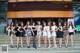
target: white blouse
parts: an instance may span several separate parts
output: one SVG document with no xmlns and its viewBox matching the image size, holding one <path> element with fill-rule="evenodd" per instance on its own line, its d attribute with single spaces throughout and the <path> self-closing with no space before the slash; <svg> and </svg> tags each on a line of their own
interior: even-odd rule
<svg viewBox="0 0 80 53">
<path fill-rule="evenodd" d="M 74 28 L 73 30 L 72 26 L 69 27 L 69 32 L 74 32 Z"/>
<path fill-rule="evenodd" d="M 46 30 L 49 31 L 50 31 L 50 26 L 46 26 Z"/>
<path fill-rule="evenodd" d="M 55 33 L 57 26 L 51 26 L 52 31 L 54 31 Z"/>
</svg>

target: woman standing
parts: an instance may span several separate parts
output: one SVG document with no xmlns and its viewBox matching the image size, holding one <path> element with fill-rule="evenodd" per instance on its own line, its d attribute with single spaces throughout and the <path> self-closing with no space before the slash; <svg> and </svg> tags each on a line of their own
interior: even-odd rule
<svg viewBox="0 0 80 53">
<path fill-rule="evenodd" d="M 9 31 L 10 38 L 11 42 L 11 46 L 10 47 L 14 48 L 13 44 L 13 40 L 14 30 L 13 22 L 11 22 L 11 24 L 5 29 L 8 31 Z"/>
<path fill-rule="evenodd" d="M 30 36 L 32 35 L 31 26 L 29 21 L 28 20 L 24 28 L 25 29 L 25 33 L 26 39 L 27 47 L 30 48 Z"/>
<path fill-rule="evenodd" d="M 63 33 L 65 42 L 65 46 L 67 49 L 68 45 L 68 35 L 69 35 L 67 23 L 64 23 L 63 29 Z"/>
<path fill-rule="evenodd" d="M 18 27 L 19 29 L 18 23 L 16 23 L 15 27 L 14 31 L 15 29 L 15 34 L 17 38 L 17 48 L 19 48 L 19 38 L 20 40 L 19 36 L 20 38 L 20 32 L 19 34 Z"/>
<path fill-rule="evenodd" d="M 45 47 L 47 47 L 47 36 L 46 27 L 46 23 L 44 21 L 43 26 L 43 31 L 44 43 Z"/>
<path fill-rule="evenodd" d="M 41 47 L 40 42 L 41 44 L 41 38 L 40 40 L 42 33 L 42 27 L 40 21 L 38 21 L 37 30 L 38 42 L 38 47 Z"/>
<path fill-rule="evenodd" d="M 47 47 L 50 48 L 51 46 L 51 40 L 50 42 L 51 34 L 51 22 L 48 22 L 48 25 L 46 27 L 47 34 L 49 46 Z"/>
<path fill-rule="evenodd" d="M 20 37 L 21 47 L 23 47 L 23 38 L 25 33 L 24 29 L 24 25 L 22 21 L 21 24 L 21 25 L 18 29 L 18 30 L 20 33 Z"/>
<path fill-rule="evenodd" d="M 60 49 L 62 47 L 62 43 L 63 33 L 63 29 L 61 23 L 59 23 L 57 35 L 57 38 L 59 38 Z"/>
<path fill-rule="evenodd" d="M 32 33 L 33 43 L 33 47 L 36 48 L 37 48 L 36 45 L 36 39 L 37 31 L 36 26 L 34 21 L 32 24 Z"/>
<path fill-rule="evenodd" d="M 76 29 L 72 22 L 70 20 L 69 24 L 69 28 L 68 31 L 69 29 L 69 34 L 71 41 L 71 47 L 73 47 L 73 40 L 74 30 L 76 30 Z"/>
<path fill-rule="evenodd" d="M 56 27 L 55 22 L 53 22 L 53 26 L 51 26 L 51 28 L 53 39 L 53 43 L 56 49 L 57 46 L 56 43 L 56 33 L 57 25 Z"/>
</svg>

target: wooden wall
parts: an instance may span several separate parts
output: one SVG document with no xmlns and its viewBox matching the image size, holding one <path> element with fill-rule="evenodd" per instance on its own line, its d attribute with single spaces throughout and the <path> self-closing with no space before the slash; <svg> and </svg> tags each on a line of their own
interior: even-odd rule
<svg viewBox="0 0 80 53">
<path fill-rule="evenodd" d="M 58 18 L 64 18 L 62 17 L 67 18 L 65 17 L 70 18 L 74 17 L 73 11 L 11 11 L 7 13 L 7 17 L 10 18 L 27 18 L 32 17 L 36 18 L 41 17 L 41 18 L 46 17 L 44 18 L 48 17 L 52 17 L 55 18 L 53 17 Z"/>
<path fill-rule="evenodd" d="M 74 17 L 74 13 L 73 13 L 73 6 L 72 6 L 72 2 L 70 2 L 70 1 L 72 1 L 72 0 L 64 0 L 64 1 L 69 1 L 69 2 L 64 2 L 64 3 L 63 2 L 57 2 L 57 1 L 62 1 L 62 0 L 46 0 L 47 2 L 44 1 L 44 0 L 36 0 L 36 1 L 44 1 L 44 2 L 27 2 L 27 1 L 34 1 L 34 0 L 18 0 L 18 2 L 16 2 L 16 0 L 13 1 L 13 0 L 9 0 L 9 3 L 8 3 L 8 12 L 7 12 L 7 16 L 8 18 L 31 18 L 32 17 L 32 18 L 46 18 L 46 17 L 52 17 L 52 18 L 73 18 Z M 26 2 L 19 2 L 19 1 L 26 1 Z M 52 2 L 52 1 L 56 1 L 56 2 Z M 51 1 L 51 2 L 48 2 L 48 1 Z M 15 2 L 14 2 L 15 1 Z"/>
<path fill-rule="evenodd" d="M 64 1 L 62 0 L 8 0 L 8 2 L 17 2 L 15 1 L 20 2 L 26 2 L 24 1 L 28 2 L 37 1 Z M 71 0 L 63 0 L 66 1 L 73 1 Z"/>
</svg>

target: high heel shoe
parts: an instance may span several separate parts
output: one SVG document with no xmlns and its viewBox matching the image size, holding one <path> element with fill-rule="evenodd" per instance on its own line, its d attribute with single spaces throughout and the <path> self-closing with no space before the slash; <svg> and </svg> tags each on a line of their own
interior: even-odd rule
<svg viewBox="0 0 80 53">
<path fill-rule="evenodd" d="M 57 48 L 57 45 L 54 45 L 55 48 Z"/>
<path fill-rule="evenodd" d="M 47 46 L 48 45 L 45 45 L 45 49 Z"/>
<path fill-rule="evenodd" d="M 12 48 L 14 48 L 14 46 L 12 45 L 9 46 Z"/>
<path fill-rule="evenodd" d="M 37 46 L 35 45 L 33 45 L 33 48 L 37 49 Z"/>
<path fill-rule="evenodd" d="M 23 48 L 23 45 L 20 46 Z"/>
<path fill-rule="evenodd" d="M 58 46 L 61 48 L 62 48 L 62 46 Z"/>
<path fill-rule="evenodd" d="M 51 45 L 49 45 L 48 48 L 51 48 Z"/>
<path fill-rule="evenodd" d="M 19 46 L 17 46 L 17 49 L 19 49 Z"/>
<path fill-rule="evenodd" d="M 30 48 L 30 45 L 28 45 L 27 48 Z"/>
</svg>

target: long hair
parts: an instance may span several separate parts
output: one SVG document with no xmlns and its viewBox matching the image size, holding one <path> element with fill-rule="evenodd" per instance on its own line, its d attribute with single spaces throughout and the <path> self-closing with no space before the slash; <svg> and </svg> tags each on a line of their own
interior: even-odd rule
<svg viewBox="0 0 80 53">
<path fill-rule="evenodd" d="M 10 27 L 14 26 L 14 23 L 12 21 L 10 24 Z M 12 26 L 12 24 L 13 24 L 13 25 Z"/>
<path fill-rule="evenodd" d="M 15 27 L 17 27 L 18 23 L 17 24 L 16 22 Z"/>
<path fill-rule="evenodd" d="M 21 21 L 20 25 L 22 28 L 24 25 L 23 21 L 22 23 Z M 22 25 L 23 23 L 23 26 Z"/>
<path fill-rule="evenodd" d="M 74 28 L 73 24 L 70 20 L 69 24 L 69 28 L 71 26 L 73 28 Z"/>
<path fill-rule="evenodd" d="M 64 24 L 65 27 L 68 27 L 68 23 L 66 21 Z M 65 26 L 65 24 L 66 24 L 66 25 Z"/>
<path fill-rule="evenodd" d="M 31 24 L 30 21 L 27 21 L 26 24 L 28 26 Z M 29 24 L 28 25 L 28 23 L 29 23 Z"/>
</svg>

